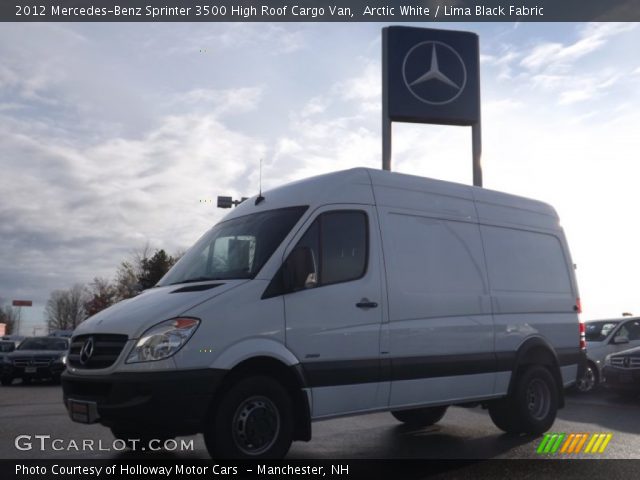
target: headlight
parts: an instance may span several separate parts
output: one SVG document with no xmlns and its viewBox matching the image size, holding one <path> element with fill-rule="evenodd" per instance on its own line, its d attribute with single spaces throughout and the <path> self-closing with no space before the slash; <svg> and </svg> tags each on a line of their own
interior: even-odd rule
<svg viewBox="0 0 640 480">
<path fill-rule="evenodd" d="M 128 357 L 125 363 L 133 363 L 159 360 L 167 358 L 174 354 L 185 344 L 195 331 L 200 322 L 200 319 L 190 318 L 175 318 L 160 323 L 147 330 L 141 337 Z"/>
<path fill-rule="evenodd" d="M 67 361 L 67 354 L 65 353 L 63 354 L 61 354 L 55 361 L 55 363 L 61 363 L 62 365 L 66 365 Z"/>
<path fill-rule="evenodd" d="M 604 364 L 606 366 L 610 366 L 611 364 L 611 356 L 609 355 L 605 357 Z"/>
</svg>

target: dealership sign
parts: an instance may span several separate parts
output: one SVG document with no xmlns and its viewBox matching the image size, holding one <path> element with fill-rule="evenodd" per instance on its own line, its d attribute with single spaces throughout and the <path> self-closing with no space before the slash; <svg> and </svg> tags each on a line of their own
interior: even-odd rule
<svg viewBox="0 0 640 480">
<path fill-rule="evenodd" d="M 383 28 L 382 56 L 383 96 L 383 168 L 390 170 L 391 144 L 391 122 L 404 122 L 472 126 L 473 170 L 474 185 L 481 186 L 480 153 L 481 149 L 480 128 L 481 119 L 480 106 L 479 41 L 477 34 L 471 32 L 394 26 Z"/>
<path fill-rule="evenodd" d="M 13 300 L 12 302 L 12 306 L 17 307 L 31 307 L 32 305 L 32 301 L 30 300 Z"/>
<path fill-rule="evenodd" d="M 383 68 L 383 81 L 385 85 L 388 114 L 392 121 L 462 125 L 473 125 L 480 120 L 479 40 L 476 34 L 469 32 L 404 27 L 388 27 L 383 30 L 383 60 L 386 56 L 386 64 Z"/>
</svg>

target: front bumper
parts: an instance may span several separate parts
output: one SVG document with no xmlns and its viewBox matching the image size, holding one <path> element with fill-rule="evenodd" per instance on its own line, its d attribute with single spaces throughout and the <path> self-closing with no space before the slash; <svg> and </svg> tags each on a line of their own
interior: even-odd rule
<svg viewBox="0 0 640 480">
<path fill-rule="evenodd" d="M 604 386 L 613 390 L 640 391 L 640 369 L 633 369 L 621 368 L 609 366 L 605 366 L 603 370 Z"/>
<path fill-rule="evenodd" d="M 41 366 L 16 366 L 12 364 L 3 364 L 0 371 L 0 376 L 7 378 L 35 378 L 39 379 L 52 378 L 58 378 L 65 369 L 65 364 L 53 362 L 49 365 Z"/>
<path fill-rule="evenodd" d="M 201 432 L 211 403 L 226 371 L 218 369 L 201 369 L 195 370 L 156 372 L 121 372 L 102 376 L 96 375 L 84 375 L 67 371 L 62 374 L 63 397 L 65 405 L 69 410 L 69 400 L 95 402 L 97 409 L 97 421 L 106 426 L 139 432 L 169 432 L 174 435 L 186 435 Z"/>
</svg>

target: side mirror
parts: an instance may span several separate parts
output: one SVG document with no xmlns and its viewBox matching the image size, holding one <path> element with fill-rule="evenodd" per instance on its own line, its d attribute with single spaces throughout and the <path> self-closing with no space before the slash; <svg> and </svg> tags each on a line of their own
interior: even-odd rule
<svg viewBox="0 0 640 480">
<path fill-rule="evenodd" d="M 617 344 L 615 345 L 621 344 L 625 344 L 629 343 L 629 338 L 623 335 L 620 335 L 613 338 L 613 344 Z"/>
<path fill-rule="evenodd" d="M 296 247 L 291 253 L 285 263 L 285 291 L 290 292 L 316 287 L 318 282 L 317 273 L 317 264 L 313 250 L 308 247 Z"/>
</svg>

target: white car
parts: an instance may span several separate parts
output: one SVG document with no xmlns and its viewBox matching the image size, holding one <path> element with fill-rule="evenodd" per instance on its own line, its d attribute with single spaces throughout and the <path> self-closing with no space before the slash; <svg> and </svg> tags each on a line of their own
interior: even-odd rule
<svg viewBox="0 0 640 480">
<path fill-rule="evenodd" d="M 585 393 L 591 391 L 598 386 L 601 381 L 605 357 L 610 354 L 615 353 L 635 347 L 640 346 L 640 317 L 624 317 L 615 319 L 593 320 L 585 321 L 585 336 L 587 344 L 587 364 L 581 376 L 576 383 L 576 390 Z"/>
</svg>

